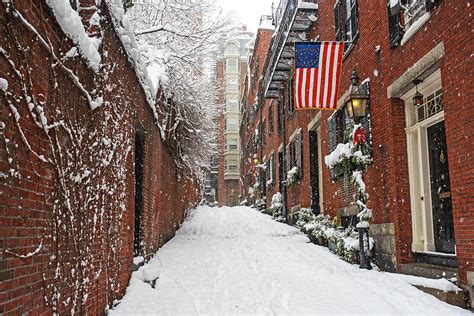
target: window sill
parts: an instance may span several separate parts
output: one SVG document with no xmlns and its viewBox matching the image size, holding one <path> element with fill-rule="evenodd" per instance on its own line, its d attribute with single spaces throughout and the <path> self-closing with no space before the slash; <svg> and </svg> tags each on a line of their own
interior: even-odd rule
<svg viewBox="0 0 474 316">
<path fill-rule="evenodd" d="M 418 19 L 415 23 L 411 25 L 405 33 L 401 41 L 400 45 L 403 46 L 405 45 L 407 41 L 411 39 L 425 24 L 430 18 L 431 16 L 429 12 L 426 12 L 425 14 Z"/>
</svg>

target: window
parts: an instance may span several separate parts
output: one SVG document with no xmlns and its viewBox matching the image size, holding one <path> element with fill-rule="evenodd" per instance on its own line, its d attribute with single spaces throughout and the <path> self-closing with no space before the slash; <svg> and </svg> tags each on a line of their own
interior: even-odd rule
<svg viewBox="0 0 474 316">
<path fill-rule="evenodd" d="M 230 172 L 234 172 L 232 173 L 238 172 L 238 164 L 237 160 L 229 160 L 228 163 L 228 171 Z"/>
<path fill-rule="evenodd" d="M 232 131 L 237 131 L 238 129 L 238 124 L 237 119 L 233 118 L 228 118 L 227 121 L 227 130 Z"/>
<path fill-rule="evenodd" d="M 234 92 L 238 91 L 238 81 L 234 79 L 231 79 L 227 81 L 227 91 L 231 91 Z"/>
<path fill-rule="evenodd" d="M 334 10 L 335 20 L 336 40 L 339 41 L 350 42 L 354 42 L 359 32 L 358 10 L 357 5 L 357 0 L 338 0 L 335 5 Z M 346 50 L 350 45 L 345 45 Z"/>
<path fill-rule="evenodd" d="M 238 106 L 238 101 L 235 99 L 228 99 L 227 101 L 226 110 L 229 111 L 236 111 Z"/>
<path fill-rule="evenodd" d="M 388 13 L 389 31 L 390 47 L 392 48 L 397 46 L 401 42 L 408 40 L 423 24 L 422 20 L 427 21 L 429 17 L 428 11 L 440 1 L 438 0 L 388 0 Z"/>
<path fill-rule="evenodd" d="M 238 148 L 238 144 L 237 139 L 233 138 L 230 138 L 228 141 L 227 146 L 228 150 L 237 150 Z"/>
<path fill-rule="evenodd" d="M 238 60 L 235 58 L 227 58 L 226 63 L 226 71 L 229 72 L 238 72 Z"/>
<path fill-rule="evenodd" d="M 234 44 L 231 44 L 227 45 L 227 46 L 225 50 L 225 54 L 228 55 L 237 55 L 239 54 L 239 50 L 237 46 Z"/>
<path fill-rule="evenodd" d="M 275 184 L 275 154 L 273 153 L 270 157 L 267 162 L 267 170 L 266 175 L 267 181 L 267 185 L 270 186 Z"/>
<path fill-rule="evenodd" d="M 412 25 L 419 19 L 427 12 L 425 2 L 425 0 L 407 0 L 406 7 L 405 5 L 404 12 L 404 25 L 405 29 L 407 29 Z"/>
<path fill-rule="evenodd" d="M 287 145 L 286 150 L 286 158 L 285 156 L 287 167 L 287 172 L 291 170 L 294 166 L 298 168 L 298 179 L 301 179 L 303 175 L 303 150 L 302 133 L 302 129 L 300 128 L 297 133 L 293 140 Z"/>
</svg>

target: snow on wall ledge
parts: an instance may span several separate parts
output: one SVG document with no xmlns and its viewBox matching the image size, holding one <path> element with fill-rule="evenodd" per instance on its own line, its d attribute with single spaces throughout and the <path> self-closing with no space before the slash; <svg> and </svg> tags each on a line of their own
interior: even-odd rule
<svg viewBox="0 0 474 316">
<path fill-rule="evenodd" d="M 138 44 L 124 11 L 122 1 L 120 0 L 108 0 L 107 4 L 112 17 L 113 22 L 116 32 L 123 44 L 129 57 L 134 65 L 135 71 L 146 96 L 147 101 L 152 109 L 157 124 L 160 129 L 162 138 L 164 138 L 164 131 L 158 123 L 158 115 L 155 103 L 156 90 L 149 76 L 146 66 L 141 55 L 142 51 Z M 164 65 L 161 72 L 165 72 L 165 67 Z"/>
<path fill-rule="evenodd" d="M 82 56 L 86 59 L 89 66 L 92 69 L 96 72 L 100 70 L 101 56 L 98 49 L 102 41 L 98 38 L 89 37 L 86 32 L 81 19 L 77 11 L 73 10 L 68 0 L 46 0 L 47 3 L 51 9 L 57 21 L 64 32 L 73 42 L 78 48 Z"/>
</svg>

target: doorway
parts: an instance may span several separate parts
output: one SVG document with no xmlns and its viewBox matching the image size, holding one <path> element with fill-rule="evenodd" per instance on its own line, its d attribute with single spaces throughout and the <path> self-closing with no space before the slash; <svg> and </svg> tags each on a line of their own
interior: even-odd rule
<svg viewBox="0 0 474 316">
<path fill-rule="evenodd" d="M 141 253 L 142 232 L 142 228 L 141 221 L 142 223 L 143 201 L 143 180 L 144 158 L 144 142 L 143 135 L 139 133 L 136 133 L 135 138 L 135 219 L 134 242 L 134 255 L 138 257 Z"/>
<path fill-rule="evenodd" d="M 427 128 L 427 133 L 429 148 L 430 184 L 431 184 L 431 200 L 433 216 L 434 239 L 436 252 L 455 253 L 455 247 L 453 213 L 451 199 L 450 180 L 449 173 L 445 126 L 445 122 L 441 121 Z"/>
<path fill-rule="evenodd" d="M 319 160 L 318 137 L 318 131 L 309 131 L 309 141 L 310 163 L 310 173 L 311 195 L 311 208 L 315 214 L 320 214 L 321 211 L 320 206 L 320 198 L 319 185 L 320 187 L 319 178 Z"/>
</svg>

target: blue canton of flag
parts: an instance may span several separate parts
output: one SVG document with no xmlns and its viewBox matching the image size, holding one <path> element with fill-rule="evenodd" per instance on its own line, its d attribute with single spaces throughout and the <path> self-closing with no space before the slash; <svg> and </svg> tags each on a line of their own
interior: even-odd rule
<svg viewBox="0 0 474 316">
<path fill-rule="evenodd" d="M 318 43 L 297 43 L 296 58 L 296 68 L 318 68 L 319 63 L 320 49 L 321 45 L 318 41 Z"/>
</svg>

